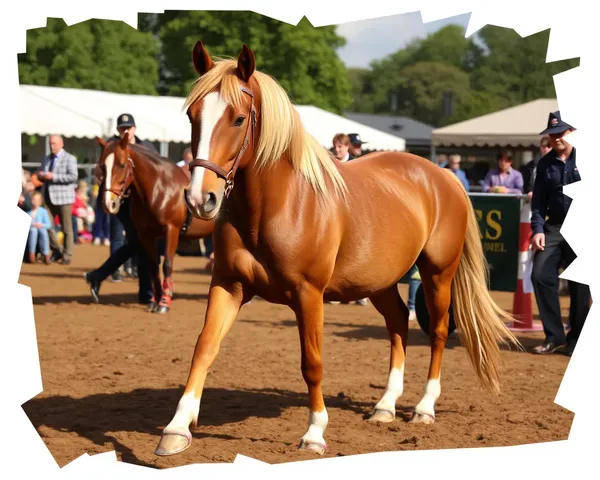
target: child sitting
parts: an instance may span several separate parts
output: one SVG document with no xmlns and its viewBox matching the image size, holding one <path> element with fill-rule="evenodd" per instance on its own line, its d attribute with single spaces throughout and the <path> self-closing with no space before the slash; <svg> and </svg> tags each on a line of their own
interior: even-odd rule
<svg viewBox="0 0 600 480">
<path fill-rule="evenodd" d="M 41 192 L 37 191 L 32 194 L 32 209 L 28 212 L 32 218 L 32 222 L 29 233 L 28 240 L 28 255 L 30 263 L 36 263 L 36 252 L 38 245 L 43 257 L 45 264 L 50 264 L 50 252 L 48 230 L 53 227 L 47 209 L 42 207 L 43 200 L 43 196 Z"/>
<path fill-rule="evenodd" d="M 87 183 L 81 181 L 76 189 L 76 197 L 72 209 L 72 216 L 74 220 L 74 227 L 80 241 L 87 243 L 91 240 L 91 231 L 95 218 L 94 211 L 89 204 L 89 201 L 87 193 Z"/>
</svg>

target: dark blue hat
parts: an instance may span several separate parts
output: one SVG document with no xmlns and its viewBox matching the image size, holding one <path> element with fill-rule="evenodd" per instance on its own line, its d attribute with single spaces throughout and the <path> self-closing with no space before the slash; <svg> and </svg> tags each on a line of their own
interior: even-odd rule
<svg viewBox="0 0 600 480">
<path fill-rule="evenodd" d="M 348 136 L 352 145 L 362 145 L 368 143 L 363 141 L 362 142 L 360 135 L 356 133 L 349 133 Z"/>
<path fill-rule="evenodd" d="M 119 117 L 118 116 L 116 128 L 127 127 L 134 127 L 136 126 L 135 121 L 133 116 L 127 113 L 123 113 Z"/>
<path fill-rule="evenodd" d="M 562 120 L 560 115 L 560 111 L 556 111 L 549 114 L 547 126 L 545 130 L 540 133 L 540 135 L 553 134 L 558 134 L 570 129 L 574 129 L 575 128 Z"/>
</svg>

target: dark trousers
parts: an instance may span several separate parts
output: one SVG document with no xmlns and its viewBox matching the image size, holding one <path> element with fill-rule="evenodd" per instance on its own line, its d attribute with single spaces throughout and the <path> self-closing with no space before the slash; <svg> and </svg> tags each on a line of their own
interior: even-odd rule
<svg viewBox="0 0 600 480">
<path fill-rule="evenodd" d="M 123 214 L 120 212 L 129 204 L 125 202 L 117 215 L 109 215 L 110 245 L 110 249 L 111 255 L 127 243 L 127 232 L 121 219 Z M 130 268 L 134 265 L 137 266 L 138 252 L 135 247 L 132 254 L 127 258 L 123 264 L 126 268 Z M 133 226 L 131 229 L 135 229 Z"/>
<path fill-rule="evenodd" d="M 138 264 L 138 281 L 139 285 L 138 300 L 143 303 L 147 303 L 153 296 L 152 281 L 149 258 L 143 246 L 139 241 L 136 229 L 129 213 L 129 202 L 126 200 L 121 207 L 117 215 L 111 215 L 111 253 L 109 258 L 97 269 L 92 274 L 94 278 L 101 282 L 116 271 L 117 269 L 133 256 L 137 254 Z M 125 243 L 123 233 L 125 231 L 127 240 Z M 117 245 L 112 245 L 114 240 Z"/>
<path fill-rule="evenodd" d="M 74 244 L 78 244 L 80 243 L 79 239 L 78 224 L 78 217 L 74 216 L 72 216 L 72 222 L 73 240 Z"/>
<path fill-rule="evenodd" d="M 109 215 L 110 245 L 110 254 L 112 255 L 124 245 L 125 241 L 125 229 L 120 217 L 123 217 L 122 210 L 129 204 L 124 203 L 121 208 L 117 215 Z"/>
<path fill-rule="evenodd" d="M 212 239 L 212 235 L 210 235 L 203 238 L 206 251 L 205 252 L 205 256 L 208 257 L 212 254 L 214 250 L 213 245 Z"/>
<path fill-rule="evenodd" d="M 589 311 L 591 296 L 589 286 L 568 280 L 570 299 L 570 305 L 569 316 L 570 330 L 566 337 L 562 320 L 558 293 L 559 283 L 559 266 L 568 267 L 577 256 L 560 233 L 560 226 L 545 225 L 545 246 L 543 251 L 536 252 L 533 259 L 532 279 L 538 308 L 546 337 L 546 341 L 558 344 L 567 344 L 570 351 L 574 349 Z"/>
<path fill-rule="evenodd" d="M 95 212 L 95 220 L 92 231 L 93 239 L 98 238 L 102 240 L 109 239 L 110 237 L 110 218 L 109 214 L 105 212 L 103 208 L 101 199 L 98 197 Z"/>
</svg>

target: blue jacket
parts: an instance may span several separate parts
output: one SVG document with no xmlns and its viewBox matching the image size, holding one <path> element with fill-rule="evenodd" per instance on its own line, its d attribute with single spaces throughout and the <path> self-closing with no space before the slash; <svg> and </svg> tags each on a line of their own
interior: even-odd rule
<svg viewBox="0 0 600 480">
<path fill-rule="evenodd" d="M 571 154 L 564 163 L 558 156 L 554 149 L 540 159 L 536 171 L 536 177 L 533 190 L 531 226 L 534 235 L 538 233 L 544 233 L 544 225 L 547 223 L 551 225 L 562 225 L 567 214 L 572 200 L 563 194 L 563 186 L 581 180 L 576 164 L 576 150 L 574 146 Z"/>
<path fill-rule="evenodd" d="M 35 212 L 32 210 L 28 212 L 32 218 L 32 223 L 41 223 L 47 231 L 52 228 L 52 222 L 48 213 L 48 210 L 42 206 L 39 206 Z"/>
<path fill-rule="evenodd" d="M 465 173 L 462 169 L 458 169 L 458 170 L 452 172 L 458 177 L 458 178 L 462 183 L 468 193 L 470 190 L 469 183 Z"/>
</svg>

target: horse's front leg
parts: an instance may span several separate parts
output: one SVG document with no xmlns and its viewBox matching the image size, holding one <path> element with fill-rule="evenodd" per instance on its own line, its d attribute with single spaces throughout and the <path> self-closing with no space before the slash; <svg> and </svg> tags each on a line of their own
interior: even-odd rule
<svg viewBox="0 0 600 480">
<path fill-rule="evenodd" d="M 328 423 L 328 415 L 325 406 L 322 391 L 323 367 L 321 351 L 322 347 L 323 317 L 323 292 L 313 287 L 308 285 L 301 288 L 294 309 L 296 314 L 300 337 L 301 349 L 301 366 L 303 377 L 308 387 L 310 411 L 307 431 L 301 440 L 299 449 L 313 450 L 319 454 L 326 453 L 327 447 L 324 438 L 324 432 Z"/>
<path fill-rule="evenodd" d="M 163 432 L 159 443 L 155 451 L 156 455 L 166 456 L 179 453 L 187 449 L 191 444 L 192 438 L 189 428 L 189 424 L 197 425 L 197 421 L 202 393 L 208 370 L 216 358 L 222 341 L 230 329 L 245 299 L 242 284 L 238 283 L 231 285 L 225 285 L 213 279 L 209 292 L 208 302 L 204 326 L 196 344 L 190 371 L 183 395 L 179 402 L 174 416 Z"/>
<path fill-rule="evenodd" d="M 165 242 L 165 257 L 163 263 L 163 273 L 162 296 L 156 309 L 156 313 L 165 313 L 169 312 L 173 295 L 173 281 L 172 277 L 173 269 L 173 264 L 178 244 L 179 236 L 179 230 L 171 224 L 166 227 Z"/>
</svg>

